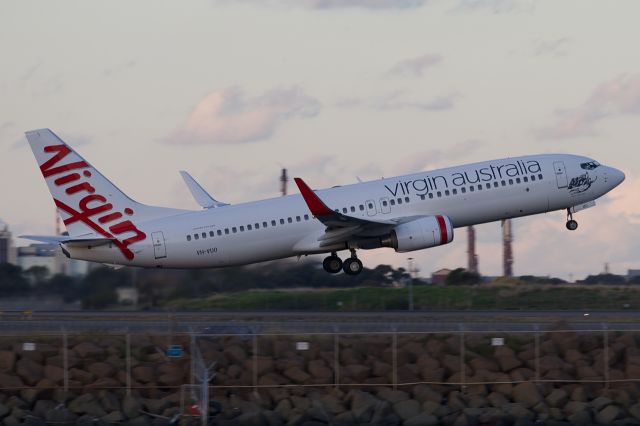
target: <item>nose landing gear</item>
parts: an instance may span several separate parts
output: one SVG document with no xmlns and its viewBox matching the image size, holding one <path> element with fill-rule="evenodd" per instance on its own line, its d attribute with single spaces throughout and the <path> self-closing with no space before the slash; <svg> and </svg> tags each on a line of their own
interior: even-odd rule
<svg viewBox="0 0 640 426">
<path fill-rule="evenodd" d="M 577 229 L 578 225 L 577 221 L 573 220 L 573 218 L 572 213 L 570 208 L 567 208 L 567 217 L 566 228 L 569 230 L 573 231 Z"/>
</svg>

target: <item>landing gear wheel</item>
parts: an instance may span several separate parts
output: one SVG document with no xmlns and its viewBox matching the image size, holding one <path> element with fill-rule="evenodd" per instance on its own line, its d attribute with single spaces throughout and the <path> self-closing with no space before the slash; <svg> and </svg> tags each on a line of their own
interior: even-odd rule
<svg viewBox="0 0 640 426">
<path fill-rule="evenodd" d="M 356 275 L 360 273 L 361 272 L 363 268 L 363 264 L 362 263 L 358 258 L 352 257 L 353 258 L 346 259 L 343 263 L 343 269 L 346 275 Z"/>
<path fill-rule="evenodd" d="M 333 274 L 339 273 L 343 266 L 342 261 L 337 255 L 333 254 L 327 257 L 323 261 L 323 267 L 326 272 Z"/>
<path fill-rule="evenodd" d="M 566 228 L 569 230 L 573 231 L 577 229 L 578 227 L 578 223 L 574 220 L 572 215 L 571 208 L 567 208 L 567 217 Z"/>
</svg>

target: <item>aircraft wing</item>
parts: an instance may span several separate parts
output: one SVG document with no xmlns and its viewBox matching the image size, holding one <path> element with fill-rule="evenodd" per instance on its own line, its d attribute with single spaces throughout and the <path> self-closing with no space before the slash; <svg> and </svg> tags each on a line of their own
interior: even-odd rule
<svg viewBox="0 0 640 426">
<path fill-rule="evenodd" d="M 309 209 L 313 216 L 327 227 L 324 234 L 319 237 L 320 246 L 327 246 L 346 241 L 354 237 L 369 237 L 380 236 L 388 233 L 392 228 L 401 223 L 416 219 L 418 217 L 407 217 L 394 220 L 375 220 L 359 218 L 343 214 L 328 207 L 308 185 L 301 178 L 293 178 L 298 187 Z"/>
<path fill-rule="evenodd" d="M 180 171 L 180 173 L 196 202 L 206 209 L 212 208 L 216 208 L 226 206 L 230 204 L 217 201 L 187 172 L 185 171 Z"/>
</svg>

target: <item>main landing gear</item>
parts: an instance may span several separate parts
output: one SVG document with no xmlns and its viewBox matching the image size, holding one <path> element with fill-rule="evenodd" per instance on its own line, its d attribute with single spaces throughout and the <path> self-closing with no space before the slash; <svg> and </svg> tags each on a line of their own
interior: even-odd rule
<svg viewBox="0 0 640 426">
<path fill-rule="evenodd" d="M 578 225 L 577 221 L 573 220 L 572 213 L 570 208 L 567 208 L 567 217 L 566 228 L 569 230 L 573 231 L 577 229 Z"/>
<path fill-rule="evenodd" d="M 334 274 L 340 272 L 342 269 L 346 275 L 356 275 L 360 273 L 363 269 L 363 265 L 361 261 L 357 258 L 356 254 L 355 249 L 350 249 L 351 253 L 351 257 L 343 261 L 337 256 L 336 252 L 332 252 L 330 256 L 326 257 L 323 262 L 323 267 L 326 272 Z"/>
</svg>

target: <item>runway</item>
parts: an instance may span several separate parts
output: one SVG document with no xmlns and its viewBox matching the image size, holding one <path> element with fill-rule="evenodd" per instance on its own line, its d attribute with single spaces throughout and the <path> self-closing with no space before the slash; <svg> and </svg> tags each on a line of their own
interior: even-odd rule
<svg viewBox="0 0 640 426">
<path fill-rule="evenodd" d="M 3 312 L 0 321 L 0 331 L 4 334 L 58 333 L 63 332 L 81 333 L 97 331 L 112 333 L 186 333 L 211 334 L 304 333 L 439 332 L 486 332 L 493 331 L 516 332 L 531 332 L 563 329 L 578 330 L 640 330 L 640 311 L 511 311 L 492 310 L 486 311 L 376 311 L 369 312 L 265 311 L 239 312 L 235 311 L 179 312 L 139 311 L 80 311 L 48 312 Z"/>
</svg>

